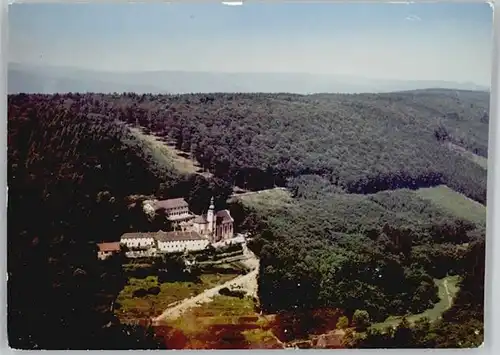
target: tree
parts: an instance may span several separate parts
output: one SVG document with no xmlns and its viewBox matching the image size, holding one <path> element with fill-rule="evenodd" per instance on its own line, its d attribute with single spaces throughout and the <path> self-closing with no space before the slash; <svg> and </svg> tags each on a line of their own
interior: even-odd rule
<svg viewBox="0 0 500 355">
<path fill-rule="evenodd" d="M 394 333 L 393 339 L 395 347 L 400 348 L 406 348 L 413 347 L 413 338 L 411 325 L 405 316 L 403 318 L 397 327 Z"/>
<path fill-rule="evenodd" d="M 216 251 L 215 247 L 212 244 L 208 244 L 205 249 L 205 250 L 207 254 L 207 255 L 211 256 L 215 255 Z"/>
<path fill-rule="evenodd" d="M 419 348 L 430 348 L 435 347 L 434 337 L 437 336 L 433 332 L 430 321 L 426 316 L 415 321 L 412 328 L 413 346 Z"/>
<path fill-rule="evenodd" d="M 367 329 L 371 324 L 369 313 L 367 311 L 357 309 L 354 313 L 352 318 L 353 324 L 357 330 L 361 330 L 362 331 Z"/>
<path fill-rule="evenodd" d="M 346 329 L 349 325 L 349 321 L 347 317 L 345 316 L 341 316 L 338 321 L 336 325 L 337 329 Z"/>
</svg>

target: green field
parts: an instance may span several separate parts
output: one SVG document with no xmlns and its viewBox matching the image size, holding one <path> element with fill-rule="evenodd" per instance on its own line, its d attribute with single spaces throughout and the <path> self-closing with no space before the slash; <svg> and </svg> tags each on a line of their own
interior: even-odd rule
<svg viewBox="0 0 500 355">
<path fill-rule="evenodd" d="M 434 307 L 421 313 L 407 316 L 407 320 L 412 323 L 422 318 L 428 318 L 431 322 L 439 319 L 443 312 L 450 308 L 453 302 L 453 299 L 456 295 L 459 289 L 458 284 L 459 280 L 459 276 L 451 276 L 441 279 L 434 281 L 438 287 L 438 292 L 440 300 Z M 372 326 L 373 328 L 382 330 L 389 326 L 397 326 L 403 317 L 400 316 L 396 317 L 390 317 L 383 322 L 374 324 Z"/>
<path fill-rule="evenodd" d="M 488 168 L 488 159 L 482 156 L 475 154 L 472 152 L 464 148 L 459 146 L 452 143 L 448 143 L 448 147 L 452 150 L 458 153 L 477 164 L 483 168 L 486 169 Z"/>
<path fill-rule="evenodd" d="M 139 320 L 156 316 L 165 310 L 171 304 L 186 298 L 192 297 L 208 289 L 225 282 L 238 276 L 237 274 L 231 274 L 204 274 L 200 276 L 199 282 L 171 282 L 159 283 L 157 276 L 149 276 L 143 279 L 137 278 L 130 278 L 128 283 L 120 293 L 117 298 L 116 302 L 119 306 L 115 310 L 115 314 L 123 321 Z M 160 287 L 161 292 L 157 295 L 149 294 L 143 297 L 133 297 L 133 292 L 141 288 L 146 289 L 156 286 Z"/>
<path fill-rule="evenodd" d="M 188 155 L 188 154 L 178 150 L 171 144 L 164 142 L 157 137 L 156 136 L 144 133 L 141 128 L 130 127 L 129 129 L 134 135 L 145 143 L 145 149 L 148 149 L 156 161 L 170 167 L 172 167 L 181 174 L 189 174 L 202 173 L 202 170 L 197 162 Z M 210 176 L 209 172 L 202 175 Z"/>
<path fill-rule="evenodd" d="M 430 188 L 422 188 L 415 192 L 420 197 L 429 200 L 437 206 L 442 208 L 461 218 L 484 225 L 486 224 L 486 207 L 478 202 L 474 201 L 444 185 Z"/>
<path fill-rule="evenodd" d="M 261 190 L 261 191 L 244 194 L 238 196 L 234 196 L 231 200 L 238 200 L 248 207 L 253 208 L 259 210 L 270 210 L 278 208 L 282 208 L 293 203 L 293 198 L 288 190 L 276 188 L 276 189 Z"/>
</svg>

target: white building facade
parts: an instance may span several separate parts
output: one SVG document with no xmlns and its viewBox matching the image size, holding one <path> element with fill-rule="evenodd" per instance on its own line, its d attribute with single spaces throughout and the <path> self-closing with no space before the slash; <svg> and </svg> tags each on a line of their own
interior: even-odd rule
<svg viewBox="0 0 500 355">
<path fill-rule="evenodd" d="M 133 249 L 138 248 L 145 249 L 153 247 L 157 244 L 154 238 L 153 233 L 124 233 L 120 239 L 120 243 L 124 245 L 129 249 Z"/>
<path fill-rule="evenodd" d="M 158 255 L 158 253 L 169 253 L 189 251 L 197 251 L 205 249 L 210 244 L 210 240 L 207 238 L 194 231 L 180 231 L 168 232 L 158 231 L 160 232 L 144 233 L 126 233 L 121 238 L 120 243 L 126 245 L 130 250 L 126 252 L 126 256 L 131 258 L 144 257 L 153 257 Z"/>
<path fill-rule="evenodd" d="M 154 201 L 152 207 L 156 210 L 154 211 L 164 210 L 165 216 L 172 222 L 179 222 L 193 220 L 194 216 L 189 210 L 189 206 L 187 202 L 182 198 L 171 199 L 158 201 Z"/>
<path fill-rule="evenodd" d="M 210 243 L 208 239 L 203 237 L 198 233 L 193 231 L 185 232 L 187 231 L 178 231 L 176 232 L 160 232 L 156 234 L 158 244 L 158 248 L 160 252 L 170 253 L 188 251 L 199 251 L 205 249 Z"/>
</svg>

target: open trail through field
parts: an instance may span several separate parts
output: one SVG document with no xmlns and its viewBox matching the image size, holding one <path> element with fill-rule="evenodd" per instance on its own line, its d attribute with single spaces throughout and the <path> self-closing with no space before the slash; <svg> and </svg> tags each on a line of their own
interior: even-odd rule
<svg viewBox="0 0 500 355">
<path fill-rule="evenodd" d="M 443 284 L 446 294 L 448 303 L 446 308 L 450 308 L 452 306 L 453 300 L 453 296 L 452 296 L 448 286 L 448 279 L 445 278 Z"/>
<path fill-rule="evenodd" d="M 160 315 L 152 319 L 153 325 L 159 325 L 162 321 L 175 319 L 187 310 L 201 304 L 210 302 L 214 296 L 218 295 L 219 291 L 224 288 L 237 288 L 247 292 L 247 294 L 255 297 L 257 294 L 257 277 L 259 270 L 259 260 L 245 247 L 247 258 L 244 262 L 248 265 L 251 266 L 253 270 L 246 274 L 237 277 L 222 284 L 207 290 L 198 295 L 184 300 L 167 309 Z"/>
<path fill-rule="evenodd" d="M 252 294 L 256 291 L 256 279 L 258 272 L 258 268 L 245 275 L 239 276 L 225 283 L 205 291 L 202 293 L 194 297 L 186 299 L 173 307 L 166 310 L 159 316 L 153 319 L 153 324 L 157 324 L 162 321 L 168 319 L 174 319 L 180 316 L 184 312 L 190 308 L 195 307 L 201 304 L 210 302 L 213 297 L 217 295 L 222 288 L 242 287 L 240 288 L 247 290 Z"/>
<path fill-rule="evenodd" d="M 171 144 L 169 144 L 154 134 L 146 134 L 143 129 L 139 127 L 129 127 L 130 132 L 143 141 L 151 151 L 156 160 L 161 163 L 171 166 L 181 173 L 188 174 L 200 174 L 210 178 L 211 174 L 207 172 L 204 172 L 199 163 L 188 154 L 177 149 Z"/>
<path fill-rule="evenodd" d="M 459 277 L 455 276 L 449 276 L 445 278 L 436 280 L 435 281 L 439 289 L 439 293 L 440 301 L 434 305 L 434 307 L 421 313 L 407 316 L 407 320 L 412 323 L 422 318 L 427 318 L 432 322 L 440 318 L 444 312 L 450 308 L 453 304 L 454 299 L 459 290 Z M 403 317 L 397 316 L 395 317 L 389 317 L 386 321 L 378 323 L 372 325 L 373 328 L 382 330 L 389 326 L 397 326 Z"/>
</svg>

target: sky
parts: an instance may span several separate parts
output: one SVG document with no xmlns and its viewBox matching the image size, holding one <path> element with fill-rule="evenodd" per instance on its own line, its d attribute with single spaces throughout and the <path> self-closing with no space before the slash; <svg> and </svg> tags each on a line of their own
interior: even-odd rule
<svg viewBox="0 0 500 355">
<path fill-rule="evenodd" d="M 412 80 L 441 80 L 490 85 L 492 38 L 492 10 L 488 4 L 474 3 L 432 3 L 422 4 L 352 3 L 246 3 L 242 6 L 225 6 L 220 3 L 192 4 L 173 3 L 57 4 L 14 4 L 9 6 L 9 61 L 35 65 L 65 66 L 104 71 L 138 71 L 169 70 L 223 72 L 287 72 L 343 75 L 379 79 Z"/>
</svg>

